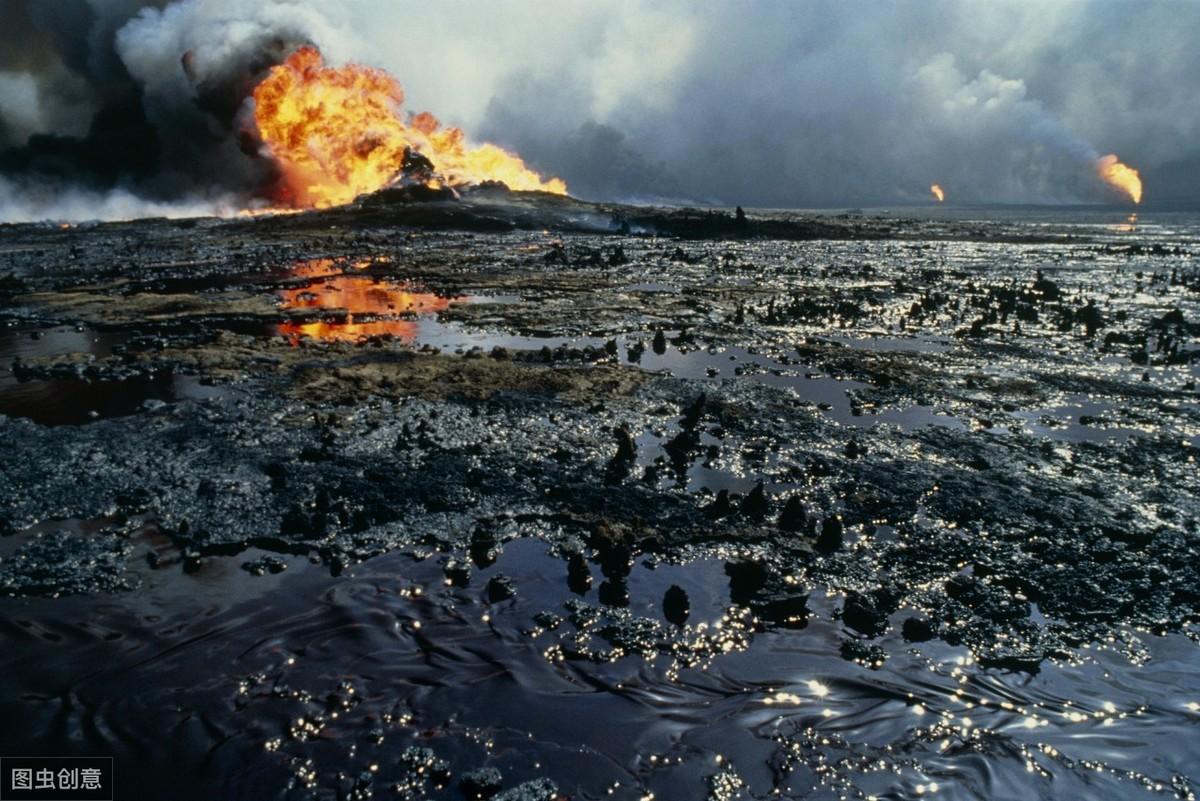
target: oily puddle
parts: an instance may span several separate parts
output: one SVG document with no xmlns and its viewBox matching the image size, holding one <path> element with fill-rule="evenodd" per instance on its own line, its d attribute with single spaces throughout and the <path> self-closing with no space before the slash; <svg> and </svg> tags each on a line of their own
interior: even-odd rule
<svg viewBox="0 0 1200 801">
<path fill-rule="evenodd" d="M 853 403 L 847 393 L 869 388 L 869 384 L 828 374 L 784 354 L 767 354 L 739 347 L 681 350 L 668 345 L 661 349 L 650 349 L 641 354 L 638 363 L 643 369 L 667 372 L 676 377 L 715 380 L 744 379 L 792 392 L 804 400 L 815 405 L 822 413 L 844 426 L 866 429 L 878 423 L 892 424 L 908 431 L 928 424 L 959 429 L 966 427 L 961 421 L 926 405 L 914 405 L 898 408 L 869 408 Z"/>
<path fill-rule="evenodd" d="M 437 322 L 437 314 L 455 304 L 470 303 L 517 303 L 519 298 L 503 295 L 441 295 L 404 281 L 393 281 L 378 274 L 361 272 L 388 264 L 378 260 L 361 260 L 347 264 L 331 258 L 300 261 L 289 268 L 282 286 L 276 290 L 281 310 L 291 318 L 277 325 L 274 332 L 296 343 L 302 336 L 318 340 L 355 342 L 374 337 L 393 337 L 407 343 L 435 344 L 446 336 L 447 328 Z"/>
<path fill-rule="evenodd" d="M 202 400 L 224 395 L 222 388 L 203 384 L 197 377 L 176 374 L 169 371 L 157 371 L 114 380 L 93 380 L 78 378 L 14 381 L 0 377 L 0 415 L 26 418 L 42 425 L 78 425 L 101 419 L 129 416 L 145 410 L 156 403 L 168 403 L 184 400 Z"/>
<path fill-rule="evenodd" d="M 847 391 L 868 387 L 862 382 L 830 376 L 791 359 L 765 355 L 743 347 L 679 347 L 667 340 L 682 333 L 677 331 L 662 331 L 662 337 L 641 337 L 629 334 L 612 337 L 509 333 L 442 321 L 437 314 L 455 304 L 513 304 L 522 300 L 512 295 L 465 295 L 449 297 L 421 291 L 409 284 L 390 283 L 376 276 L 339 274 L 314 283 L 280 290 L 282 308 L 307 315 L 278 325 L 274 331 L 297 343 L 302 336 L 320 340 L 359 341 L 378 336 L 392 336 L 410 345 L 434 347 L 460 354 L 473 349 L 489 351 L 494 348 L 527 351 L 561 348 L 601 350 L 613 342 L 619 361 L 652 372 L 664 372 L 678 378 L 719 381 L 743 378 L 792 391 L 843 425 L 868 428 L 878 422 L 894 424 L 908 430 L 930 424 L 961 428 L 962 422 L 926 406 L 862 411 L 849 402 Z"/>
<path fill-rule="evenodd" d="M 27 418 L 43 425 L 79 425 L 99 419 L 132 415 L 144 410 L 148 402 L 172 402 L 185 399 L 201 400 L 224 394 L 221 389 L 203 384 L 197 377 L 174 374 L 170 371 L 136 373 L 120 378 L 89 378 L 84 371 L 64 371 L 63 375 L 46 378 L 19 378 L 13 365 L 17 362 L 43 358 L 84 356 L 84 363 L 109 357 L 129 335 L 66 327 L 55 327 L 46 329 L 7 329 L 0 333 L 0 415 Z"/>
<path fill-rule="evenodd" d="M 1194 424 L 1189 424 L 1178 416 L 1158 414 L 1158 421 L 1144 422 L 1136 426 L 1121 424 L 1124 415 L 1118 404 L 1107 399 L 1080 394 L 1068 394 L 1057 405 L 1026 411 L 1020 410 L 1007 413 L 1013 422 L 1007 428 L 1036 436 L 1067 442 L 1123 442 L 1135 436 L 1152 436 L 1168 433 L 1193 447 L 1200 445 L 1200 436 Z"/>
<path fill-rule="evenodd" d="M 301 557 L 283 557 L 286 570 L 251 579 L 239 565 L 255 554 L 208 558 L 187 574 L 173 565 L 147 573 L 142 589 L 120 595 L 0 601 L 1 662 L 8 680 L 0 695 L 0 745 L 69 754 L 85 750 L 115 754 L 119 771 L 138 771 L 149 791 L 175 786 L 175 797 L 267 798 L 345 795 L 358 782 L 390 797 L 395 786 L 426 781 L 409 766 L 409 747 L 429 748 L 450 774 L 442 789 L 421 785 L 430 797 L 459 799 L 458 780 L 482 765 L 498 769 L 505 788 L 545 775 L 570 798 L 703 799 L 715 787 L 740 789 L 743 797 L 879 798 L 1186 797 L 1200 756 L 1200 742 L 1187 734 L 1200 719 L 1200 651 L 1183 637 L 1147 638 L 1145 660 L 1136 666 L 1107 648 L 1085 649 L 1079 665 L 1044 664 L 1036 675 L 981 669 L 964 649 L 932 642 L 910 647 L 893 629 L 875 641 L 891 656 L 875 671 L 840 657 L 840 642 L 853 636 L 834 616 L 841 599 L 814 591 L 802 628 L 758 630 L 734 604 L 720 557 L 679 565 L 635 563 L 625 578 L 621 605 L 605 604 L 603 569 L 592 562 L 586 587 L 537 539 L 517 539 L 473 564 L 465 586 L 450 586 L 437 556 L 418 561 L 399 553 L 378 557 L 333 578 Z M 675 585 L 690 602 L 685 621 L 669 623 L 664 598 Z M 505 582 L 514 594 L 492 592 Z"/>
<path fill-rule="evenodd" d="M 98 360 L 112 355 L 114 347 L 125 339 L 124 335 L 98 331 L 81 327 L 57 326 L 47 328 L 13 327 L 0 329 L 0 369 L 7 371 L 13 361 L 78 354 L 87 354 Z"/>
<path fill-rule="evenodd" d="M 321 341 L 363 342 L 375 338 L 393 338 L 411 346 L 432 347 L 457 353 L 478 349 L 542 350 L 547 347 L 604 348 L 607 338 L 512 333 L 441 321 L 438 314 L 457 304 L 507 305 L 522 302 L 521 296 L 504 294 L 438 294 L 408 281 L 391 279 L 386 273 L 394 267 L 390 259 L 379 257 L 362 259 L 322 258 L 301 260 L 269 273 L 261 285 L 271 285 L 285 319 L 265 326 L 261 321 L 213 318 L 211 326 L 251 335 L 279 335 L 296 344 L 305 338 Z M 678 378 L 716 380 L 744 378 L 792 391 L 845 426 L 868 427 L 879 421 L 895 424 L 908 430 L 928 424 L 961 427 L 960 421 L 927 407 L 863 410 L 848 401 L 847 391 L 866 387 L 860 382 L 828 376 L 784 357 L 776 358 L 739 347 L 688 348 L 665 341 L 667 334 L 677 338 L 681 332 L 664 331 L 664 339 L 626 335 L 615 337 L 620 360 L 650 371 L 666 372 Z M 191 381 L 160 378 L 141 381 L 145 386 L 128 385 L 128 400 L 119 402 L 122 384 L 93 387 L 103 409 L 87 409 L 103 416 L 134 413 L 146 398 L 168 401 L 197 396 Z M 909 347 L 936 351 L 946 346 L 942 343 L 891 338 L 877 347 Z M 55 395 L 54 386 L 27 387 L 25 394 L 38 399 Z M 49 414 L 48 419 L 83 423 L 79 412 Z M 11 413 L 19 414 L 37 400 L 13 404 Z M 85 386 L 62 387 L 63 394 L 78 395 Z M 94 358 L 103 358 L 112 348 L 93 347 Z"/>
</svg>

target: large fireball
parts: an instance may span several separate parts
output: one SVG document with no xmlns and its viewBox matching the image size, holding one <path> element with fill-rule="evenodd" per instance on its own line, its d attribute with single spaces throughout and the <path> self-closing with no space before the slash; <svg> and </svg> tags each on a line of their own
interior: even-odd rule
<svg viewBox="0 0 1200 801">
<path fill-rule="evenodd" d="M 567 185 L 557 177 L 545 181 L 517 156 L 491 144 L 469 146 L 460 128 L 445 128 L 428 112 L 413 116 L 406 124 L 401 108 L 405 97 L 401 85 L 383 70 L 351 64 L 340 67 L 326 66 L 318 49 L 308 46 L 300 48 L 273 69 L 253 91 L 255 124 L 266 149 L 279 165 L 283 180 L 281 203 L 299 208 L 318 208 L 348 203 L 359 195 L 386 187 L 402 171 L 408 150 L 417 152 L 432 163 L 434 174 L 429 183 L 456 186 L 497 180 L 516 190 L 539 190 L 565 195 Z"/>
</svg>

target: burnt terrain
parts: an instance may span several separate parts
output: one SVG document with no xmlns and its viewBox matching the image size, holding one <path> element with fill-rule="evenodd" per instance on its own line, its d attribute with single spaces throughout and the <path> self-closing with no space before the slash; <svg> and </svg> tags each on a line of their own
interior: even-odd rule
<svg viewBox="0 0 1200 801">
<path fill-rule="evenodd" d="M 0 227 L 0 592 L 3 752 L 116 755 L 118 779 L 138 771 L 157 792 L 188 776 L 178 797 L 271 798 L 910 797 L 933 789 L 952 799 L 1074 793 L 1125 799 L 1135 792 L 1193 797 L 1196 759 L 1196 682 L 1200 515 L 1200 227 L 967 221 L 856 213 L 817 215 L 623 207 L 482 188 L 456 201 L 386 194 L 328 212 L 258 218 Z M 1125 742 L 1127 757 L 1064 729 L 1070 723 Z"/>
</svg>

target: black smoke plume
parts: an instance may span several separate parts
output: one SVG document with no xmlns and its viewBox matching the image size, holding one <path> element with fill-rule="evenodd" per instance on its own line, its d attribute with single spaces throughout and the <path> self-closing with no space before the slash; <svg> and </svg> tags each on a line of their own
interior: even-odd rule
<svg viewBox="0 0 1200 801">
<path fill-rule="evenodd" d="M 0 189 L 7 189 L 8 201 L 0 201 L 0 217 L 36 216 L 40 208 L 49 216 L 88 216 L 87 205 L 95 205 L 97 217 L 179 208 L 181 212 L 212 210 L 213 205 L 244 206 L 273 178 L 271 161 L 262 157 L 248 121 L 246 99 L 263 74 L 309 37 L 282 19 L 256 22 L 252 13 L 213 27 L 209 34 L 229 33 L 220 41 L 205 42 L 202 35 L 162 41 L 163 29 L 187 32 L 185 16 L 203 5 L 196 3 L 66 0 L 0 0 L 0 13 L 7 24 L 0 36 L 0 75 L 10 76 L 0 87 Z M 162 24 L 171 14 L 180 17 L 175 27 Z"/>
</svg>

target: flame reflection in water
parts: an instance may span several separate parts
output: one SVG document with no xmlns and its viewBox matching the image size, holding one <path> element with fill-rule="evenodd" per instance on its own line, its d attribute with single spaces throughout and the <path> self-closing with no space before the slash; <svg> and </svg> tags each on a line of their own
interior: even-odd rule
<svg viewBox="0 0 1200 801">
<path fill-rule="evenodd" d="M 420 316 L 437 313 L 449 307 L 453 299 L 415 289 L 411 285 L 393 283 L 375 276 L 344 272 L 334 259 L 313 259 L 299 262 L 288 271 L 291 277 L 313 279 L 312 283 L 279 290 L 282 309 L 289 311 L 317 310 L 329 312 L 316 319 L 290 320 L 277 325 L 277 332 L 295 343 L 302 337 L 331 341 L 357 341 L 367 337 L 390 335 L 409 342 L 414 340 L 420 329 Z M 371 261 L 359 261 L 348 269 L 361 269 L 371 265 Z"/>
<path fill-rule="evenodd" d="M 1111 230 L 1123 233 L 1132 233 L 1138 231 L 1138 217 L 1137 213 L 1132 213 L 1122 222 L 1110 226 Z"/>
</svg>

